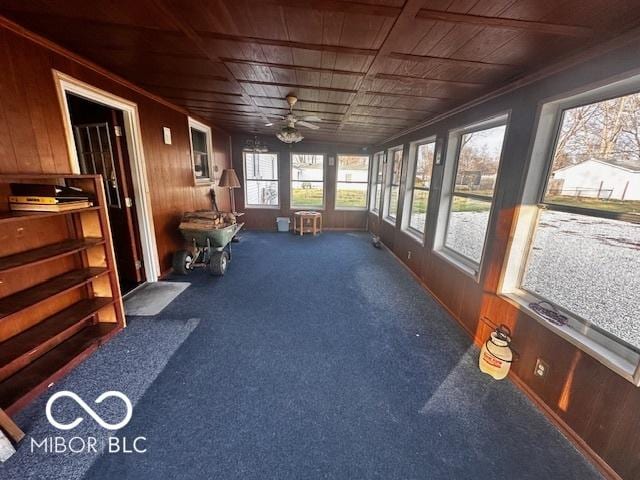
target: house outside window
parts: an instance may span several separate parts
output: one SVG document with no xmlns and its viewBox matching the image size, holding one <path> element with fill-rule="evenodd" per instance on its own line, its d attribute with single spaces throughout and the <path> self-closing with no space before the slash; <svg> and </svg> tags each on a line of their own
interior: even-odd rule
<svg viewBox="0 0 640 480">
<path fill-rule="evenodd" d="M 337 155 L 336 186 L 336 196 L 335 205 L 336 209 L 367 209 L 369 178 L 369 156 L 365 155 Z"/>
<path fill-rule="evenodd" d="M 635 384 L 640 385 L 640 241 L 640 92 L 640 77 L 636 77 L 543 105 L 520 210 L 501 286 L 501 293 L 548 328 L 593 356 Z"/>
<path fill-rule="evenodd" d="M 325 156 L 322 154 L 313 154 L 291 153 L 291 207 L 303 209 L 323 209 L 325 200 L 324 177 L 325 179 L 324 162 Z"/>
<path fill-rule="evenodd" d="M 245 197 L 245 206 L 250 208 L 253 207 L 272 207 L 277 208 L 279 205 L 279 189 L 278 156 L 276 153 L 265 153 L 243 152 L 244 161 Z"/>
</svg>

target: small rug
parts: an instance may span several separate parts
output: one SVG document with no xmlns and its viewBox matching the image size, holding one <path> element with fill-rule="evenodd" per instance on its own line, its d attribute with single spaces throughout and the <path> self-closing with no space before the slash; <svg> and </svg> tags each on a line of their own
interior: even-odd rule
<svg viewBox="0 0 640 480">
<path fill-rule="evenodd" d="M 159 314 L 189 286 L 189 283 L 160 281 L 162 282 L 149 283 L 143 286 L 126 298 L 124 303 L 125 309 L 126 316 L 154 316 Z"/>
</svg>

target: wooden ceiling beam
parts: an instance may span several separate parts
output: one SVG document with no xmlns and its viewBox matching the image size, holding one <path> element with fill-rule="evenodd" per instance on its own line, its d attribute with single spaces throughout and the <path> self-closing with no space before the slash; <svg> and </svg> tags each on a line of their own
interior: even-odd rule
<svg viewBox="0 0 640 480">
<path fill-rule="evenodd" d="M 423 114 L 439 113 L 439 111 L 432 111 L 416 108 L 407 108 L 395 106 L 391 107 L 390 106 L 376 105 L 359 104 L 355 107 L 362 108 L 374 109 L 385 110 L 394 110 L 412 112 Z M 353 113 L 357 115 L 357 112 Z"/>
<path fill-rule="evenodd" d="M 388 56 L 388 58 L 409 62 L 418 63 L 426 63 L 437 62 L 446 65 L 462 66 L 468 68 L 476 68 L 494 70 L 508 70 L 520 68 L 517 65 L 490 63 L 479 61 L 466 60 L 453 58 L 441 57 L 426 55 L 417 55 L 395 52 L 391 52 Z"/>
<path fill-rule="evenodd" d="M 298 97 L 298 103 L 303 102 L 337 106 L 343 106 L 347 107 L 350 105 L 349 103 L 331 102 L 315 100 L 307 99 L 302 98 Z M 265 96 L 251 95 L 255 98 L 259 98 L 273 100 L 277 100 L 285 103 L 285 98 L 277 97 Z"/>
<path fill-rule="evenodd" d="M 307 89 L 323 91 L 327 91 L 351 94 L 356 94 L 358 90 L 344 89 L 332 87 L 327 87 L 308 85 L 293 84 L 287 83 L 271 82 L 248 80 L 236 80 L 241 84 L 248 84 L 266 86 L 271 86 L 278 87 L 287 88 L 295 90 L 300 89 Z"/>
<path fill-rule="evenodd" d="M 422 90 L 415 89 L 411 91 L 414 93 L 404 92 L 395 92 L 373 91 L 371 90 L 363 92 L 363 95 L 383 96 L 401 98 L 416 98 L 427 99 L 436 101 L 447 102 L 456 99 L 452 97 L 439 97 L 426 93 Z"/>
<path fill-rule="evenodd" d="M 593 29 L 585 26 L 557 24 L 553 23 L 514 19 L 509 18 L 485 16 L 459 13 L 427 9 L 420 9 L 414 18 L 422 20 L 443 21 L 441 22 L 475 25 L 487 27 L 546 34 L 582 38 L 592 37 L 595 33 Z"/>
<path fill-rule="evenodd" d="M 243 97 L 243 93 L 231 92 L 225 92 L 213 90 L 200 89 L 188 88 L 177 86 L 166 85 L 144 82 L 136 82 L 139 84 L 146 87 L 151 88 L 156 88 L 189 92 L 201 93 L 210 94 L 232 96 L 239 97 Z"/>
<path fill-rule="evenodd" d="M 204 99 L 200 98 L 186 97 L 175 96 L 173 95 L 169 96 L 165 95 L 164 97 L 168 99 L 180 102 L 199 102 L 209 104 L 215 104 L 237 106 L 241 106 L 250 107 L 252 106 L 244 103 L 227 102 L 221 101 Z"/>
<path fill-rule="evenodd" d="M 219 64 L 220 60 L 203 41 L 197 32 L 191 27 L 190 23 L 184 20 L 175 13 L 174 9 L 165 3 L 165 0 L 150 0 L 155 6 L 165 17 L 169 21 L 180 31 L 214 64 Z M 242 92 L 241 96 L 247 104 L 252 105 L 256 112 L 260 114 L 265 121 L 267 118 L 258 105 L 253 100 L 251 96 L 245 91 L 243 87 L 235 78 L 233 74 L 224 63 L 222 64 L 227 71 L 230 82 L 238 87 Z"/>
<path fill-rule="evenodd" d="M 377 4 L 336 0 L 252 0 L 257 3 L 277 6 L 289 8 L 302 8 L 323 11 L 330 11 L 348 14 L 355 14 L 389 17 L 395 17 L 400 14 L 401 8 Z"/>
<path fill-rule="evenodd" d="M 373 49 L 368 49 L 348 47 L 334 45 L 318 44 L 271 39 L 225 34 L 216 32 L 198 31 L 197 34 L 202 38 L 212 40 L 254 44 L 260 45 L 275 46 L 297 49 L 337 53 L 352 55 L 367 56 L 376 56 L 377 50 Z"/>
<path fill-rule="evenodd" d="M 388 61 L 388 56 L 406 36 L 406 31 L 415 28 L 415 17 L 424 4 L 424 0 L 406 0 L 401 10 L 397 16 L 393 24 L 388 31 L 384 40 L 380 46 L 368 68 L 365 76 L 360 83 L 355 97 L 352 101 L 346 112 L 342 122 L 339 128 L 343 128 L 353 113 L 356 107 L 371 90 L 376 74 L 382 71 L 385 65 Z"/>
<path fill-rule="evenodd" d="M 392 74 L 382 73 L 375 74 L 376 79 L 395 81 L 411 86 L 417 84 L 437 86 L 453 86 L 473 88 L 486 87 L 486 83 L 461 81 L 453 80 L 448 80 L 410 76 Z"/>
<path fill-rule="evenodd" d="M 327 73 L 344 75 L 362 77 L 364 73 L 355 71 L 316 67 L 305 66 L 286 64 L 275 63 L 229 58 L 221 58 L 222 62 L 233 64 L 239 64 L 251 66 L 259 66 L 263 67 L 274 68 L 312 72 Z"/>
</svg>

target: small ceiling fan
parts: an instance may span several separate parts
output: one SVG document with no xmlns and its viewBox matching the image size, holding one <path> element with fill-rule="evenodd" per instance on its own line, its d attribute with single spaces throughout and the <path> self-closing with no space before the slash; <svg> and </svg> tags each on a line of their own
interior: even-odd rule
<svg viewBox="0 0 640 480">
<path fill-rule="evenodd" d="M 319 117 L 314 115 L 302 117 L 298 117 L 293 113 L 293 109 L 298 100 L 296 96 L 292 95 L 287 95 L 286 100 L 289 106 L 289 112 L 286 116 L 278 115 L 273 115 L 273 117 L 283 120 L 284 124 L 281 129 L 276 135 L 278 139 L 285 143 L 291 144 L 300 142 L 304 137 L 295 126 L 300 126 L 315 130 L 319 129 L 320 127 L 309 122 L 318 122 L 322 121 Z M 274 125 L 274 122 L 270 122 L 264 125 L 266 126 L 270 126 Z"/>
</svg>

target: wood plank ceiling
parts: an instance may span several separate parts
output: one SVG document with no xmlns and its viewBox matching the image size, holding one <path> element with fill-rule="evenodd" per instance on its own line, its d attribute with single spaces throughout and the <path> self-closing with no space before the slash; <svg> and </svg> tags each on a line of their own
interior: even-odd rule
<svg viewBox="0 0 640 480">
<path fill-rule="evenodd" d="M 640 18 L 640 3 L 636 0 L 271 0 L 96 0 L 90 1 L 0 0 L 0 13 L 137 84 L 216 123 L 227 130 L 273 134 L 278 127 L 265 127 L 265 123 L 286 112 L 285 96 L 293 92 L 300 100 L 295 110 L 302 115 L 316 115 L 322 118 L 320 131 L 303 130 L 306 139 L 367 145 L 379 142 L 415 124 L 489 92 L 582 48 L 602 42 L 635 26 Z"/>
</svg>

